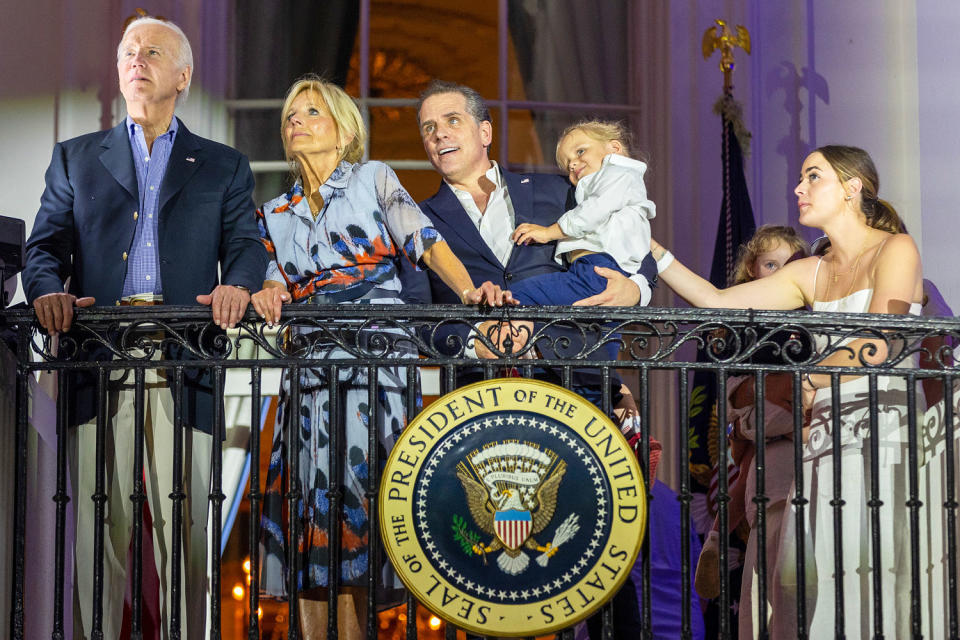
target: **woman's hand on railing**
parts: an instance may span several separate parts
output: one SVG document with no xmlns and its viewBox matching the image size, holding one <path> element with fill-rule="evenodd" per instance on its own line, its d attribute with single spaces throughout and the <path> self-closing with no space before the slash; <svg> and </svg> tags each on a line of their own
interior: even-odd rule
<svg viewBox="0 0 960 640">
<path fill-rule="evenodd" d="M 251 297 L 251 302 L 255 310 L 268 326 L 272 327 L 280 322 L 281 312 L 283 303 L 290 302 L 291 297 L 285 286 L 281 283 L 272 281 L 265 281 L 263 289 L 255 293 Z"/>
</svg>

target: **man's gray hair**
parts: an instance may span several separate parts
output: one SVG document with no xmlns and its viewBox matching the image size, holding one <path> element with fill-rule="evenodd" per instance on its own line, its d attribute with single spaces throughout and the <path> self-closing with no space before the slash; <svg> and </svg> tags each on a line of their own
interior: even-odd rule
<svg viewBox="0 0 960 640">
<path fill-rule="evenodd" d="M 187 67 L 194 68 L 192 50 L 189 40 L 181 28 L 171 21 L 146 16 L 137 18 L 130 22 L 124 31 L 117 49 L 117 59 L 119 63 L 122 53 L 121 46 L 126 35 L 133 27 L 145 25 L 154 24 L 163 26 L 171 30 L 179 38 L 179 45 L 176 57 L 180 71 Z M 176 105 L 180 106 L 186 101 L 192 79 L 191 73 L 186 87 L 176 97 Z"/>
<path fill-rule="evenodd" d="M 420 122 L 420 114 L 423 103 L 429 98 L 435 95 L 451 93 L 461 94 L 465 99 L 467 112 L 471 115 L 478 124 L 484 121 L 491 121 L 489 108 L 481 95 L 474 89 L 465 85 L 452 82 L 434 79 L 420 95 L 417 105 L 418 126 Z"/>
</svg>

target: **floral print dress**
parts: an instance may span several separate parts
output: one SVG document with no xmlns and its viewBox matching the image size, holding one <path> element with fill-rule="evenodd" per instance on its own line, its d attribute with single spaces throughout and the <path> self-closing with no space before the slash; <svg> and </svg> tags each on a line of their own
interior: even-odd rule
<svg viewBox="0 0 960 640">
<path fill-rule="evenodd" d="M 386 164 L 373 161 L 361 164 L 341 163 L 319 190 L 325 204 L 314 220 L 299 181 L 290 191 L 266 203 L 256 212 L 261 236 L 271 258 L 265 279 L 285 283 L 294 302 L 401 303 L 395 258 L 401 254 L 416 264 L 426 250 L 442 239 Z M 301 497 L 296 507 L 299 535 L 296 544 L 299 590 L 328 586 L 330 524 L 337 516 L 330 513 L 329 447 L 331 427 L 328 368 L 301 368 L 299 378 L 300 397 L 298 406 L 290 407 L 290 373 L 284 374 L 261 518 L 261 586 L 265 595 L 288 597 L 287 532 L 285 509 L 287 447 L 292 447 L 299 464 L 298 477 L 288 480 L 297 484 Z M 369 537 L 378 533 L 369 527 L 366 485 L 368 478 L 368 367 L 338 367 L 339 434 L 343 497 L 343 522 L 340 534 L 340 583 L 363 586 L 373 561 L 369 555 Z M 380 367 L 377 371 L 377 439 L 381 447 L 381 461 L 406 424 L 406 367 Z M 344 349 L 333 345 L 310 356 L 319 360 L 352 358 Z M 387 563 L 379 583 L 388 588 L 400 586 Z M 398 357 L 417 357 L 412 345 L 389 354 Z M 296 442 L 286 442 L 286 432 L 296 433 Z M 369 337 L 362 332 L 358 339 L 362 348 Z M 294 419 L 294 429 L 285 428 L 289 419 Z M 313 329 L 301 328 L 293 331 L 308 333 Z"/>
</svg>

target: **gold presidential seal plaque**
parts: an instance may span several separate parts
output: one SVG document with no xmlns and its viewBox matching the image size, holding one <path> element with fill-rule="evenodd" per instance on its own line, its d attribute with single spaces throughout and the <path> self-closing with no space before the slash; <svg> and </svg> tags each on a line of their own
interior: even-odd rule
<svg viewBox="0 0 960 640">
<path fill-rule="evenodd" d="M 436 400 L 409 424 L 392 451 L 382 475 L 379 498 L 381 536 L 396 571 L 418 600 L 439 616 L 472 633 L 493 636 L 536 636 L 568 627 L 595 612 L 626 580 L 638 553 L 646 521 L 646 493 L 637 459 L 621 433 L 595 405 L 562 387 L 530 379 L 507 377 L 465 386 Z"/>
</svg>

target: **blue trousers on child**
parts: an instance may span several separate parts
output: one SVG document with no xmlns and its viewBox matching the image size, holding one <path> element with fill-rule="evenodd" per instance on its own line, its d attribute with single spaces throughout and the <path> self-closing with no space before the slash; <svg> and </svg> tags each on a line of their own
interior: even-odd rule
<svg viewBox="0 0 960 640">
<path fill-rule="evenodd" d="M 608 253 L 594 253 L 582 256 L 571 263 L 567 271 L 544 274 L 525 279 L 509 287 L 513 295 L 522 305 L 557 305 L 568 306 L 577 301 L 602 292 L 607 287 L 607 279 L 595 273 L 594 266 L 600 266 L 616 270 L 628 277 L 633 274 L 626 273 Z"/>
<path fill-rule="evenodd" d="M 607 286 L 607 279 L 595 273 L 594 267 L 598 266 L 613 269 L 629 277 L 634 274 L 626 273 L 608 253 L 593 253 L 582 256 L 571 263 L 567 271 L 544 274 L 525 279 L 513 285 L 510 289 L 515 299 L 524 305 L 570 305 L 579 300 L 601 293 Z M 645 276 L 652 286 L 657 281 L 657 266 L 652 254 L 648 254 L 644 259 L 639 273 Z"/>
</svg>

